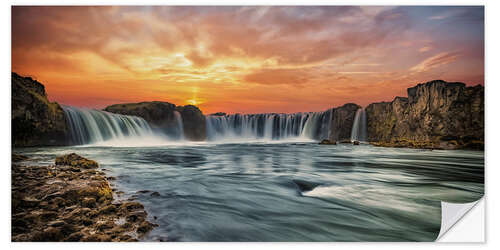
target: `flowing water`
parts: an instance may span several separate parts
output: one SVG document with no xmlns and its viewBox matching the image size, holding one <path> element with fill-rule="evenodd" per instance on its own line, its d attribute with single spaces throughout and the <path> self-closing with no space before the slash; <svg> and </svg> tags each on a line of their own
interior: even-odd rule
<svg viewBox="0 0 500 250">
<path fill-rule="evenodd" d="M 143 119 L 139 117 L 116 114 L 94 109 L 77 108 L 68 106 L 63 106 L 63 111 L 65 112 L 71 135 L 72 144 L 80 145 L 87 144 L 93 144 L 111 140 L 121 140 L 127 138 L 137 139 L 137 138 L 153 136 L 153 132 L 147 122 Z"/>
<path fill-rule="evenodd" d="M 367 141 L 367 137 L 366 135 L 367 131 L 366 126 L 366 114 L 364 108 L 359 108 L 361 109 L 358 109 L 355 115 L 355 118 L 351 133 L 351 141 L 361 141 L 365 142 Z"/>
<path fill-rule="evenodd" d="M 209 141 L 248 140 L 256 140 L 260 139 L 269 140 L 281 140 L 297 138 L 304 139 L 324 139 L 329 137 L 330 130 L 329 130 L 331 118 L 331 109 L 324 112 L 297 113 L 291 114 L 253 114 L 245 115 L 237 114 L 233 115 L 215 116 L 214 115 L 206 116 L 207 124 L 207 136 Z"/>
<path fill-rule="evenodd" d="M 348 144 L 324 146 L 313 143 L 285 142 L 281 143 L 271 142 L 266 143 L 185 143 L 178 145 L 151 147 L 76 147 L 30 148 L 14 150 L 19 153 L 30 156 L 35 163 L 53 164 L 55 156 L 72 152 L 98 161 L 108 175 L 118 177 L 112 183 L 117 189 L 126 192 L 122 198 L 134 197 L 145 205 L 151 220 L 161 225 L 148 234 L 146 240 L 195 241 L 433 241 L 440 231 L 440 201 L 459 202 L 470 202 L 482 197 L 484 190 L 484 159 L 482 151 L 439 151 L 383 148 L 366 145 L 355 146 Z M 141 190 L 157 191 L 162 195 L 154 198 L 149 194 L 136 193 Z"/>
<path fill-rule="evenodd" d="M 362 143 L 358 146 L 347 144 L 331 146 L 318 145 L 317 139 L 328 137 L 331 112 L 278 114 L 207 116 L 208 141 L 195 143 L 182 140 L 182 134 L 174 138 L 154 132 L 142 118 L 111 114 L 106 112 L 65 107 L 76 144 L 87 144 L 83 146 L 16 148 L 12 151 L 31 157 L 25 164 L 53 164 L 56 156 L 73 152 L 97 161 L 109 176 L 117 177 L 110 183 L 124 194 L 116 199 L 134 198 L 145 205 L 150 220 L 160 225 L 147 235 L 145 240 L 194 241 L 433 241 L 440 231 L 440 202 L 470 202 L 479 199 L 484 194 L 484 153 L 477 151 L 458 151 L 381 148 Z M 357 112 L 353 139 L 362 140 L 363 111 Z M 148 190 L 161 193 L 158 197 L 139 191 Z M 178 116 L 176 126 L 182 130 L 182 121 Z"/>
</svg>

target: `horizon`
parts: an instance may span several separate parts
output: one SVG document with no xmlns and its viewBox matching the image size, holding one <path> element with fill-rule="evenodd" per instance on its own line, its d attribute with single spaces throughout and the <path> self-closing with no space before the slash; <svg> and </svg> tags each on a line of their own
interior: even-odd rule
<svg viewBox="0 0 500 250">
<path fill-rule="evenodd" d="M 403 96 L 394 96 L 391 100 L 375 101 L 366 105 L 360 105 L 356 103 L 352 102 L 345 103 L 337 106 L 327 107 L 321 110 L 306 111 L 284 112 L 274 112 L 272 111 L 260 113 L 231 113 L 223 111 L 219 111 L 207 113 L 202 110 L 201 108 L 196 105 L 195 106 L 199 108 L 203 115 L 213 115 L 219 113 L 223 113 L 227 115 L 234 115 L 239 114 L 246 115 L 269 114 L 286 114 L 305 113 L 309 113 L 324 112 L 328 110 L 338 108 L 343 106 L 347 104 L 355 104 L 359 106 L 364 109 L 371 104 L 378 103 L 391 102 L 398 98 L 407 98 L 408 95 Z M 80 106 L 69 105 L 58 103 L 63 106 L 71 106 L 79 108 L 88 109 L 93 109 L 105 111 L 104 109 L 109 106 L 127 104 L 132 104 L 134 103 L 129 103 L 123 102 L 125 103 L 113 103 L 101 108 Z M 444 81 L 447 83 L 460 83 L 464 84 L 468 87 L 477 86 L 475 85 L 469 85 L 465 83 L 461 82 L 451 82 L 440 79 L 436 79 L 434 80 L 430 80 L 425 82 L 417 83 L 407 88 L 406 91 L 410 88 L 415 87 L 418 85 L 436 81 Z M 192 105 L 194 104 L 179 105 L 168 101 L 150 100 L 143 101 L 133 102 L 136 103 L 140 103 L 163 102 L 174 104 L 177 108 L 177 106 L 181 106 Z M 29 77 L 45 86 L 44 84 L 31 76 L 27 75 L 20 75 L 16 72 L 11 72 L 23 77 Z M 482 84 L 476 84 L 478 85 L 485 86 Z M 48 97 L 50 93 L 46 93 Z M 50 102 L 53 101 L 48 98 Z"/>
<path fill-rule="evenodd" d="M 484 85 L 484 6 L 434 6 L 430 7 L 376 6 L 217 7 L 135 7 L 125 6 L 48 7 L 12 6 L 12 71 L 22 76 L 29 76 L 43 84 L 50 100 L 65 105 L 100 109 L 113 104 L 144 102 L 155 100 L 169 102 L 178 106 L 195 105 L 206 114 L 219 112 L 237 114 L 319 112 L 353 102 L 365 108 L 370 103 L 391 101 L 398 96 L 405 97 L 407 88 L 440 78 L 448 82 L 462 82 L 469 86 Z"/>
</svg>

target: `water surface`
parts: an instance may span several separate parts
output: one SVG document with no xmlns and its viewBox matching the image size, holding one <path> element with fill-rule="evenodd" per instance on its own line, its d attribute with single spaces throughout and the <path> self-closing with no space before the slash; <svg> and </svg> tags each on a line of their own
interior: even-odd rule
<svg viewBox="0 0 500 250">
<path fill-rule="evenodd" d="M 476 151 L 456 151 L 383 148 L 366 145 L 355 146 L 348 144 L 324 146 L 311 142 L 297 142 L 275 143 L 258 142 L 254 143 L 207 143 L 168 145 L 153 147 L 111 147 L 107 146 L 34 148 L 14 149 L 14 151 L 32 157 L 31 162 L 53 164 L 55 156 L 72 152 L 97 161 L 107 170 L 107 175 L 118 177 L 112 183 L 117 189 L 125 192 L 121 199 L 133 197 L 144 204 L 152 221 L 159 224 L 144 240 L 197 241 L 433 241 L 439 233 L 441 212 L 440 202 L 472 202 L 482 197 L 484 190 L 484 153 Z M 148 193 L 136 193 L 141 190 L 157 191 L 162 195 L 154 198 Z"/>
</svg>

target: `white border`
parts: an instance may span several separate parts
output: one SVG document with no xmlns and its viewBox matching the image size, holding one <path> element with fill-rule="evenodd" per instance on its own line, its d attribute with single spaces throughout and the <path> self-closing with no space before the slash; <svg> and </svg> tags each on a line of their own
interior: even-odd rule
<svg viewBox="0 0 500 250">
<path fill-rule="evenodd" d="M 349 249 L 379 248 L 386 249 L 416 249 L 434 247 L 444 247 L 456 249 L 469 249 L 479 247 L 493 248 L 500 249 L 498 231 L 493 231 L 493 225 L 500 222 L 498 215 L 500 211 L 498 201 L 498 196 L 500 172 L 500 162 L 495 154 L 494 147 L 500 140 L 498 129 L 488 129 L 500 127 L 498 115 L 494 115 L 500 106 L 499 93 L 500 79 L 497 75 L 500 40 L 496 31 L 500 25 L 499 18 L 500 14 L 499 1 L 471 0 L 457 0 L 453 1 L 445 0 L 421 0 L 417 1 L 401 0 L 390 0 L 366 1 L 360 0 L 340 0 L 334 1 L 322 0 L 304 1 L 294 0 L 275 1 L 263 0 L 244 1 L 216 0 L 186 0 L 182 1 L 174 0 L 169 1 L 151 0 L 140 1 L 136 0 L 66 1 L 57 1 L 51 0 L 41 1 L 11 0 L 2 2 L 2 8 L 0 13 L 2 20 L 1 28 L 2 40 L 2 84 L 0 84 L 1 103 L 0 107 L 4 120 L 0 123 L 1 129 L 2 170 L 1 179 L 4 186 L 0 190 L 3 199 L 0 236 L 4 247 L 9 247 L 25 249 L 40 249 L 69 248 L 82 249 L 90 247 L 104 247 L 114 249 L 134 249 L 139 247 L 176 249 L 181 248 L 204 248 L 221 250 L 225 249 L 232 250 L 236 248 L 253 249 L 253 248 L 284 249 L 290 250 L 307 248 L 322 249 L 330 249 L 334 248 Z M 10 243 L 10 139 L 10 80 L 11 68 L 10 45 L 11 5 L 166 5 L 174 5 L 485 5 L 486 17 L 486 55 L 485 76 L 486 110 L 486 143 L 485 157 L 486 167 L 485 171 L 486 179 L 486 186 L 485 193 L 488 217 L 486 235 L 486 244 L 426 243 L 259 243 L 219 243 L 215 244 L 191 243 L 158 244 L 154 243 L 126 244 L 87 244 L 75 243 L 53 244 L 40 244 L 34 243 L 22 244 Z"/>
</svg>

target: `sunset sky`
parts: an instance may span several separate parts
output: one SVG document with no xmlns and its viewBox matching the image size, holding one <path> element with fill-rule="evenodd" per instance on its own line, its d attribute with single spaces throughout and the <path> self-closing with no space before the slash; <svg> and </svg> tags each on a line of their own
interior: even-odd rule
<svg viewBox="0 0 500 250">
<path fill-rule="evenodd" d="M 50 100 L 63 104 L 83 107 L 102 108 L 110 104 L 146 101 L 166 101 L 178 105 L 195 104 L 206 114 L 220 111 L 230 113 L 248 113 L 320 111 L 352 101 L 363 106 L 373 102 L 390 101 L 396 96 L 406 96 L 406 88 L 422 82 L 438 79 L 463 82 L 469 85 L 484 84 L 484 7 L 280 7 L 123 7 L 12 7 L 12 71 L 25 76 L 31 76 L 44 84 Z"/>
</svg>

